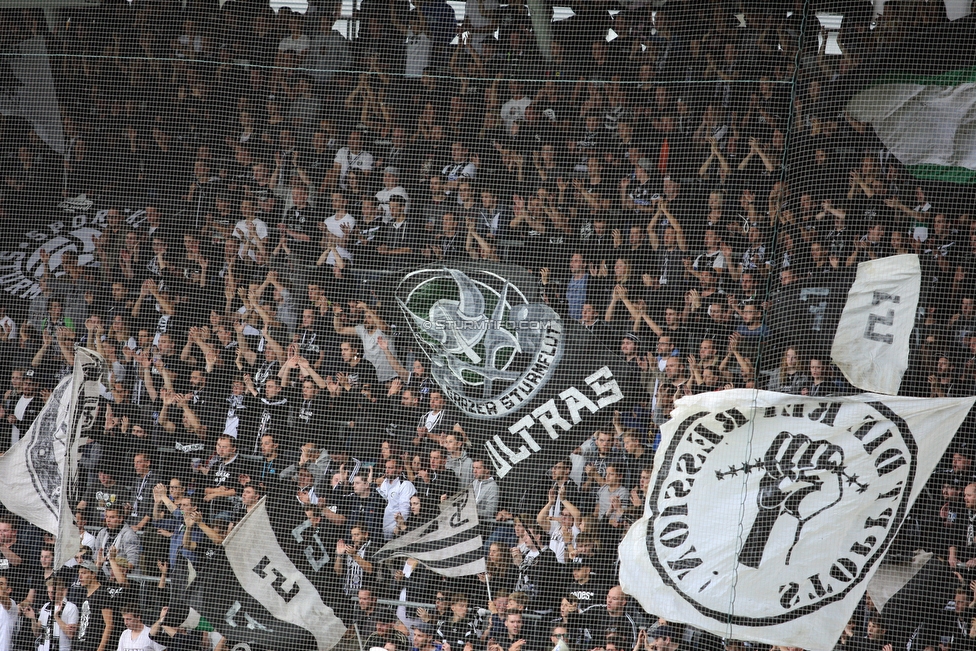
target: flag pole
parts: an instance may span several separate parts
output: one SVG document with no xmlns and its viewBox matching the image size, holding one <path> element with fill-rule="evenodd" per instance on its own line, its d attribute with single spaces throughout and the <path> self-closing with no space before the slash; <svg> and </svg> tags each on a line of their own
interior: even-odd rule
<svg viewBox="0 0 976 651">
<path fill-rule="evenodd" d="M 360 651 L 365 651 L 360 633 L 360 631 L 358 627 L 358 623 L 354 623 L 353 625 L 356 635 Z"/>
</svg>

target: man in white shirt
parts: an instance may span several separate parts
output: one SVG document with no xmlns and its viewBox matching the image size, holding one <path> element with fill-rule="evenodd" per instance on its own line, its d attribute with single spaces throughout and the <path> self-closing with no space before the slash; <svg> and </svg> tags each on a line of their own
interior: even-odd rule
<svg viewBox="0 0 976 651">
<path fill-rule="evenodd" d="M 52 576 L 46 581 L 49 600 L 44 604 L 36 615 L 30 605 L 26 605 L 21 609 L 24 616 L 30 620 L 33 634 L 37 637 L 37 651 L 71 651 L 71 641 L 76 632 L 79 619 L 79 610 L 77 605 L 67 600 L 67 588 Z M 52 648 L 52 640 L 56 646 Z"/>
<path fill-rule="evenodd" d="M 265 241 L 268 236 L 268 227 L 264 221 L 256 217 L 253 201 L 244 199 L 241 204 L 241 212 L 244 218 L 235 225 L 233 236 L 240 240 L 239 256 L 242 258 L 246 255 L 256 262 L 260 262 L 266 259 Z"/>
<path fill-rule="evenodd" d="M 342 191 L 332 193 L 332 206 L 335 213 L 320 224 L 320 228 L 325 231 L 325 263 L 331 266 L 336 264 L 336 253 L 342 260 L 352 260 L 352 254 L 346 247 L 349 234 L 356 228 L 356 221 L 347 209 L 348 199 Z"/>
<path fill-rule="evenodd" d="M 8 583 L 8 579 L 4 576 L 0 576 L 0 651 L 10 651 L 13 647 L 13 640 L 15 629 L 19 615 L 19 611 L 18 606 L 11 597 L 12 589 Z"/>
<path fill-rule="evenodd" d="M 389 205 L 392 197 L 397 196 L 402 198 L 404 202 L 404 213 L 409 213 L 409 197 L 406 190 L 399 182 L 399 170 L 395 167 L 389 166 L 384 169 L 383 178 L 383 189 L 376 193 L 377 206 L 383 216 L 383 221 L 388 223 L 391 219 L 391 210 Z"/>
<path fill-rule="evenodd" d="M 166 647 L 152 640 L 152 631 L 142 623 L 139 607 L 130 603 L 122 608 L 123 618 L 126 628 L 122 633 L 119 640 L 117 651 L 165 651 Z M 152 626 L 157 632 L 168 612 L 168 608 L 162 608 L 160 619 Z"/>
<path fill-rule="evenodd" d="M 505 124 L 508 131 L 510 131 L 514 122 L 525 119 L 525 112 L 533 100 L 523 91 L 521 84 L 517 82 L 510 82 L 510 99 L 503 104 L 500 111 L 501 118 Z"/>
<path fill-rule="evenodd" d="M 341 187 L 345 188 L 346 175 L 352 170 L 368 174 L 373 168 L 374 158 L 370 153 L 362 150 L 362 135 L 360 131 L 353 131 L 349 137 L 347 146 L 338 150 L 334 159 L 333 172 L 338 174 L 339 183 Z"/>
<path fill-rule="evenodd" d="M 395 459 L 386 460 L 385 469 L 385 477 L 383 482 L 377 490 L 387 501 L 387 505 L 384 511 L 383 524 L 384 537 L 388 540 L 393 538 L 396 524 L 396 515 L 400 514 L 406 521 L 410 516 L 410 498 L 417 492 L 415 486 L 409 481 L 402 479 L 400 473 L 399 462 Z"/>
</svg>

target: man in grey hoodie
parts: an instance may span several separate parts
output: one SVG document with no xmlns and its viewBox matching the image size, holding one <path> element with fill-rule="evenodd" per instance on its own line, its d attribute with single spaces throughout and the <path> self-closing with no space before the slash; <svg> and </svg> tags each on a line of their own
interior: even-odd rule
<svg viewBox="0 0 976 651">
<path fill-rule="evenodd" d="M 460 487 L 463 488 L 470 484 L 473 480 L 472 459 L 465 453 L 463 441 L 453 432 L 445 436 L 443 445 L 448 450 L 448 457 L 445 464 L 447 468 L 454 472 L 458 479 Z"/>
<path fill-rule="evenodd" d="M 103 570 L 108 577 L 111 572 L 108 561 L 108 551 L 110 547 L 115 547 L 118 553 L 117 557 L 127 559 L 133 568 L 139 568 L 139 560 L 141 552 L 141 545 L 139 537 L 130 525 L 124 523 L 123 515 L 119 507 L 109 507 L 104 511 L 105 527 L 95 537 L 96 563 L 103 565 Z"/>
</svg>

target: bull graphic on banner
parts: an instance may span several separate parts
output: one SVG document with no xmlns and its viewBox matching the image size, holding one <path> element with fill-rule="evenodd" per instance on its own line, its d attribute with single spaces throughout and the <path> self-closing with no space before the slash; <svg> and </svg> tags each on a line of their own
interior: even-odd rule
<svg viewBox="0 0 976 651">
<path fill-rule="evenodd" d="M 458 269 L 417 270 L 405 276 L 402 295 L 396 298 L 418 341 L 428 354 L 433 364 L 431 374 L 453 402 L 465 413 L 475 418 L 494 419 L 516 411 L 529 402 L 549 381 L 562 357 L 565 347 L 561 317 L 547 305 L 530 301 L 514 284 L 495 272 L 484 270 L 472 271 L 470 275 Z"/>
<path fill-rule="evenodd" d="M 474 264 L 459 263 L 450 267 L 422 268 L 406 272 L 394 295 L 417 343 L 430 360 L 431 376 L 446 396 L 461 412 L 460 422 L 466 431 L 483 441 L 484 452 L 500 480 L 516 470 L 534 478 L 552 459 L 570 452 L 594 432 L 587 420 L 609 419 L 609 407 L 625 399 L 619 380 L 624 374 L 623 363 L 596 338 L 573 321 L 565 321 L 541 297 L 538 278 L 520 266 L 482 262 Z"/>
</svg>

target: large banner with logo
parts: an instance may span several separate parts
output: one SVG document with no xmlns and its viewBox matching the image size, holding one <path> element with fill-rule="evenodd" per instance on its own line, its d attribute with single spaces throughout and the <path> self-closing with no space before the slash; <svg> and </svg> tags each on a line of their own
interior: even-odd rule
<svg viewBox="0 0 976 651">
<path fill-rule="evenodd" d="M 537 280 L 520 266 L 481 264 L 419 269 L 406 273 L 396 292 L 396 300 L 419 346 L 430 358 L 431 376 L 462 415 L 462 423 L 484 441 L 483 454 L 491 461 L 499 480 L 516 471 L 527 476 L 542 464 L 551 464 L 594 433 L 586 421 L 592 418 L 608 422 L 613 412 L 626 406 L 623 363 L 577 323 L 566 321 L 540 297 Z"/>
<path fill-rule="evenodd" d="M 914 399 L 866 394 L 844 398 L 814 399 L 763 391 L 730 390 L 680 399 L 663 430 L 644 516 L 633 525 L 619 548 L 622 586 L 647 610 L 670 621 L 687 623 L 717 635 L 814 650 L 830 649 L 849 619 L 908 512 L 975 399 Z"/>
</svg>

